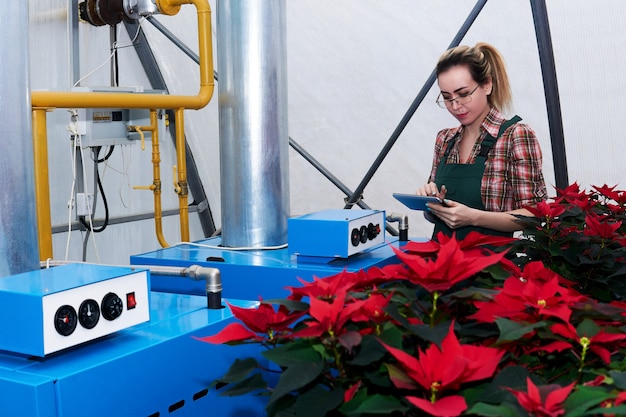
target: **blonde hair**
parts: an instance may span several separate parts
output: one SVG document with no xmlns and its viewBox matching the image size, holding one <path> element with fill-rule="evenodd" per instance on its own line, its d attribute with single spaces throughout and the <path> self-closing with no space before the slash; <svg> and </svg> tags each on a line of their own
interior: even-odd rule
<svg viewBox="0 0 626 417">
<path fill-rule="evenodd" d="M 487 43 L 479 42 L 474 47 L 464 46 L 458 46 L 450 49 L 443 53 L 437 64 L 436 69 L 437 76 L 455 66 L 463 65 L 467 67 L 472 77 L 478 84 L 483 85 L 491 79 L 492 83 L 492 89 L 491 93 L 488 97 L 488 101 L 490 105 L 501 110 L 506 110 L 511 106 L 512 100 L 511 90 L 504 60 L 499 51 L 493 46 Z"/>
</svg>

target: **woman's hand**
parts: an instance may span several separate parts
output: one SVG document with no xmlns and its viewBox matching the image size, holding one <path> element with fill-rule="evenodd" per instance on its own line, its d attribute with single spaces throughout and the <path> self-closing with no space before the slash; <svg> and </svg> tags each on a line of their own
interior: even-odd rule
<svg viewBox="0 0 626 417">
<path fill-rule="evenodd" d="M 444 204 L 428 203 L 429 212 L 435 215 L 445 222 L 446 225 L 452 229 L 473 225 L 478 213 L 476 209 L 472 208 L 460 203 L 450 200 L 444 200 Z"/>
<path fill-rule="evenodd" d="M 435 196 L 444 201 L 447 191 L 445 185 L 442 185 L 441 190 L 439 190 L 435 182 L 431 182 L 421 187 L 416 191 L 416 195 L 423 196 Z"/>
</svg>

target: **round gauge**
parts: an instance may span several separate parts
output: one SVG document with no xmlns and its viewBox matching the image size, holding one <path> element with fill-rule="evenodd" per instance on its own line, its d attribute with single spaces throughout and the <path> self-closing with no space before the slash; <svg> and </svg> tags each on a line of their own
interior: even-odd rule
<svg viewBox="0 0 626 417">
<path fill-rule="evenodd" d="M 96 300 L 91 299 L 87 299 L 81 303 L 78 312 L 78 319 L 80 323 L 83 327 L 87 329 L 91 329 L 95 327 L 99 320 L 100 316 L 100 309 L 98 304 Z"/>
<path fill-rule="evenodd" d="M 55 314 L 54 320 L 55 328 L 59 334 L 63 336 L 67 336 L 71 335 L 74 331 L 77 325 L 77 315 L 76 311 L 72 306 L 68 305 L 64 305 L 59 307 Z"/>
<path fill-rule="evenodd" d="M 123 303 L 121 299 L 117 294 L 110 292 L 104 296 L 103 300 L 101 304 L 101 308 L 102 316 L 107 320 L 111 321 L 116 319 L 122 314 L 123 310 Z"/>
</svg>

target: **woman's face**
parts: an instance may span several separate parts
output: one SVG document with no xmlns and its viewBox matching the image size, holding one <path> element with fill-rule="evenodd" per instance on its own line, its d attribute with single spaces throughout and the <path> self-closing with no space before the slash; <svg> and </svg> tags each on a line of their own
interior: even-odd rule
<svg viewBox="0 0 626 417">
<path fill-rule="evenodd" d="M 485 85 L 479 85 L 472 77 L 467 66 L 459 65 L 450 68 L 438 76 L 438 83 L 441 93 L 441 97 L 446 100 L 446 108 L 461 124 L 467 126 L 480 125 L 490 110 L 490 106 L 487 97 L 491 92 L 492 86 L 491 79 Z"/>
</svg>

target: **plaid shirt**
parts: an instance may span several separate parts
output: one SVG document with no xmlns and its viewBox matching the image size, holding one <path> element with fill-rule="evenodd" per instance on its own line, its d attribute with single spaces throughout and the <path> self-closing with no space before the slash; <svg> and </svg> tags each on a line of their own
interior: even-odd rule
<svg viewBox="0 0 626 417">
<path fill-rule="evenodd" d="M 539 143 L 533 130 L 525 124 L 517 123 L 507 129 L 494 145 L 485 163 L 485 170 L 481 184 L 482 199 L 486 210 L 491 211 L 503 212 L 521 208 L 526 205 L 532 205 L 548 198 L 542 170 L 542 156 Z M 456 138 L 462 138 L 463 126 L 445 129 L 439 132 L 436 139 L 432 170 L 430 175 L 429 182 L 433 182 L 440 161 L 443 156 L 447 146 L 453 146 L 445 163 L 460 164 L 459 149 L 459 142 Z M 506 120 L 496 108 L 492 108 L 480 127 L 480 136 L 473 148 L 467 163 L 474 163 L 480 151 L 480 145 L 488 133 L 496 138 L 501 124 Z"/>
</svg>

